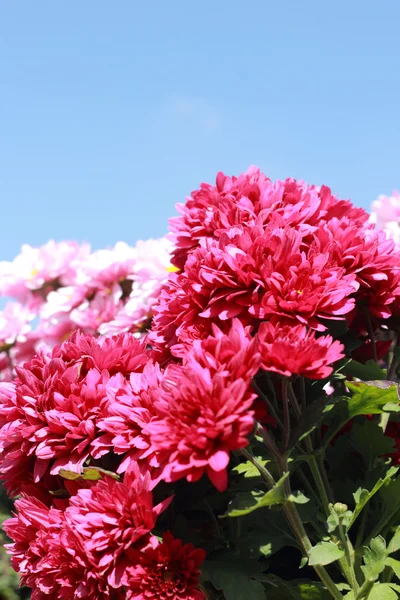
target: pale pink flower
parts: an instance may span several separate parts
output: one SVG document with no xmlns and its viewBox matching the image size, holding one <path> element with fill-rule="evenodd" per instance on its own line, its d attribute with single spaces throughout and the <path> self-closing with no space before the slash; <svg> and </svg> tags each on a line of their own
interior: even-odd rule
<svg viewBox="0 0 400 600">
<path fill-rule="evenodd" d="M 136 249 L 123 242 L 118 242 L 113 248 L 98 250 L 89 255 L 85 260 L 81 262 L 77 270 L 76 283 L 79 286 L 85 286 L 92 289 L 107 289 L 114 283 L 124 280 L 131 273 L 136 260 Z"/>
<path fill-rule="evenodd" d="M 18 342 L 24 342 L 28 333 L 31 329 L 30 322 L 33 320 L 34 316 L 31 311 L 25 308 L 20 303 L 7 303 L 3 311 L 0 311 L 0 352 L 3 345 L 4 346 L 11 346 Z"/>
<path fill-rule="evenodd" d="M 139 241 L 136 246 L 136 261 L 131 274 L 127 277 L 131 284 L 131 291 L 125 303 L 112 320 L 103 323 L 99 328 L 99 333 L 103 335 L 110 335 L 127 331 L 139 332 L 148 326 L 152 315 L 152 309 L 158 299 L 162 286 L 166 281 L 169 273 L 177 270 L 171 264 L 170 260 L 173 247 L 172 243 L 165 238 L 155 240 Z"/>
<path fill-rule="evenodd" d="M 396 190 L 394 190 L 392 196 L 380 195 L 372 204 L 372 210 L 370 218 L 371 222 L 375 223 L 378 228 L 385 229 L 389 223 L 400 223 L 400 193 Z"/>
<path fill-rule="evenodd" d="M 11 262 L 4 261 L 0 263 L 0 295 L 11 296 L 23 302 L 31 301 L 34 305 L 36 300 L 32 298 L 32 293 L 41 291 L 41 296 L 46 296 L 49 291 L 56 289 L 61 285 L 67 285 L 75 279 L 76 265 L 89 254 L 89 246 L 67 241 L 57 242 L 51 240 L 41 247 L 33 247 L 27 244 L 23 245 L 20 254 Z"/>
</svg>

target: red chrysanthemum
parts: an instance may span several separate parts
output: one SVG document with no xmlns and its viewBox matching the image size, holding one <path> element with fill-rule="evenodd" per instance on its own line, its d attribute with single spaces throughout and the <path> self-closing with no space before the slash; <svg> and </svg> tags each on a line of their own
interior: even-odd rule
<svg viewBox="0 0 400 600">
<path fill-rule="evenodd" d="M 152 338 L 171 347 L 173 354 L 182 356 L 182 347 L 190 346 L 194 339 L 205 336 L 210 332 L 212 322 L 220 324 L 237 316 L 246 324 L 266 319 L 301 323 L 320 331 L 325 329 L 320 319 L 343 319 L 354 307 L 354 295 L 359 286 L 354 273 L 349 273 L 333 259 L 329 251 L 319 252 L 316 244 L 309 246 L 301 232 L 291 227 L 280 229 L 270 226 L 264 230 L 259 222 L 252 227 L 248 227 L 230 237 L 226 234 L 221 236 L 218 242 L 210 242 L 193 251 L 187 259 L 184 272 L 175 276 L 163 292 L 159 305 L 154 311 Z"/>
<path fill-rule="evenodd" d="M 145 548 L 149 543 L 154 542 L 151 532 L 156 522 L 157 517 L 170 503 L 170 498 L 154 507 L 151 489 L 152 483 L 149 475 L 142 476 L 137 467 L 125 473 L 123 483 L 108 476 L 89 489 L 82 489 L 70 499 L 70 504 L 65 513 L 65 519 L 68 526 L 80 539 L 88 560 L 97 574 L 106 580 L 111 587 L 118 588 L 126 583 L 126 569 L 131 563 L 130 553 L 137 549 Z"/>
<path fill-rule="evenodd" d="M 317 231 L 316 238 L 319 251 L 329 251 L 338 266 L 344 267 L 347 274 L 355 274 L 359 287 L 355 295 L 357 310 L 367 309 L 373 317 L 382 318 L 389 318 L 393 311 L 393 306 L 398 310 L 400 298 L 400 253 L 396 250 L 393 240 L 387 239 L 385 231 L 374 230 L 372 226 L 361 228 L 347 218 L 332 219 Z"/>
<path fill-rule="evenodd" d="M 151 353 L 147 349 L 147 343 L 145 337 L 139 340 L 133 335 L 129 333 L 120 334 L 110 337 L 102 337 L 96 338 L 89 334 L 84 334 L 79 331 L 75 333 L 53 352 L 53 358 L 60 358 L 67 363 L 79 362 L 82 373 L 94 368 L 100 371 L 107 370 L 110 375 L 118 373 L 128 376 L 133 372 L 141 372 L 151 357 Z"/>
<path fill-rule="evenodd" d="M 78 598 L 86 598 L 90 600 L 106 600 L 116 597 L 103 578 L 97 576 L 96 569 L 89 564 L 83 547 L 80 541 L 66 525 L 63 512 L 53 508 L 49 509 L 34 497 L 23 497 L 14 503 L 18 512 L 4 523 L 5 532 L 14 542 L 6 545 L 7 550 L 11 555 L 12 566 L 20 575 L 22 584 L 32 589 L 31 600 L 74 600 Z"/>
<path fill-rule="evenodd" d="M 293 326 L 274 326 L 270 323 L 262 323 L 257 334 L 258 350 L 261 355 L 262 369 L 275 372 L 288 377 L 292 375 L 300 375 L 312 379 L 324 379 L 333 372 L 332 363 L 344 357 L 342 344 L 338 341 L 333 341 L 332 337 L 328 335 L 317 338 L 315 332 L 301 325 Z"/>
<path fill-rule="evenodd" d="M 138 566 L 130 570 L 126 596 L 127 600 L 159 600 L 163 599 L 174 600 L 204 600 L 204 593 L 198 588 L 200 577 L 200 568 L 207 554 L 201 549 L 197 549 L 191 544 L 183 545 L 181 540 L 175 539 L 169 531 L 163 535 L 163 542 L 154 548 L 149 548 L 139 554 L 138 561 Z"/>
<path fill-rule="evenodd" d="M 97 425 L 102 434 L 93 443 L 93 458 L 98 458 L 111 451 L 116 455 L 124 455 L 123 459 L 116 472 L 121 473 L 126 471 L 132 463 L 143 461 L 147 470 L 152 469 L 153 476 L 157 476 L 159 464 L 156 455 L 152 452 L 146 426 L 156 414 L 155 403 L 158 397 L 162 374 L 158 365 L 150 362 L 144 368 L 143 373 L 132 373 L 128 382 L 122 375 L 113 377 L 107 386 L 107 394 L 109 402 L 104 412 L 104 417 L 98 421 Z"/>
<path fill-rule="evenodd" d="M 152 449 L 160 454 L 160 462 L 165 463 L 163 478 L 167 481 L 174 481 L 186 477 L 188 481 L 197 481 L 205 472 L 218 490 L 225 490 L 228 481 L 227 468 L 231 452 L 246 446 L 253 427 L 253 414 L 251 407 L 255 396 L 251 391 L 251 378 L 258 369 L 259 357 L 255 352 L 254 340 L 250 340 L 239 321 L 235 321 L 228 336 L 215 329 L 213 338 L 196 342 L 192 352 L 187 355 L 183 365 L 171 365 L 167 367 L 159 400 L 155 403 L 159 416 L 148 425 Z"/>
<path fill-rule="evenodd" d="M 278 227 L 294 226 L 304 231 L 311 230 L 320 224 L 335 217 L 340 218 L 345 215 L 361 226 L 368 220 L 368 215 L 363 209 L 355 208 L 349 201 L 336 199 L 326 185 L 320 188 L 292 179 L 273 182 L 255 167 L 251 167 L 238 177 L 229 177 L 220 172 L 217 176 L 215 186 L 204 183 L 187 198 L 186 204 L 177 204 L 180 216 L 170 219 L 170 227 L 176 247 L 172 261 L 178 267 L 183 270 L 188 254 L 207 238 L 218 239 L 223 232 L 229 232 L 245 224 L 251 226 L 260 218 L 264 226 L 272 224 Z"/>
<path fill-rule="evenodd" d="M 97 340 L 88 336 L 77 335 L 54 350 L 51 355 L 40 354 L 21 368 L 17 368 L 17 374 L 12 392 L 9 387 L 0 387 L 0 469 L 7 489 L 10 494 L 18 493 L 33 482 L 37 483 L 48 473 L 56 476 L 62 468 L 80 473 L 84 463 L 94 453 L 93 441 L 101 434 L 96 423 L 105 416 L 105 409 L 109 403 L 107 384 L 112 388 L 117 384 L 113 380 L 129 375 L 130 369 L 141 372 L 152 353 L 145 351 L 145 342 L 139 342 L 129 333 L 114 338 Z"/>
</svg>

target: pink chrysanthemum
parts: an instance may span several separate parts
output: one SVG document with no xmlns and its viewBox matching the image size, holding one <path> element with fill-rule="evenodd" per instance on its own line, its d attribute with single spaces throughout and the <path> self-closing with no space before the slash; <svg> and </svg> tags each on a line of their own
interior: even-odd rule
<svg viewBox="0 0 400 600">
<path fill-rule="evenodd" d="M 288 377 L 292 375 L 300 375 L 312 379 L 323 379 L 329 376 L 333 370 L 331 364 L 344 357 L 342 344 L 338 341 L 334 341 L 330 335 L 316 337 L 315 332 L 301 325 L 293 326 L 274 327 L 271 323 L 262 323 L 256 336 L 258 343 L 257 348 L 261 355 L 262 369 L 275 372 Z"/>
<path fill-rule="evenodd" d="M 37 499 L 30 497 L 23 497 L 15 503 L 18 512 L 4 523 L 5 532 L 14 542 L 5 546 L 11 555 L 12 566 L 20 575 L 22 584 L 32 589 L 31 600 L 75 600 L 80 597 L 90 600 L 108 600 L 115 597 L 108 585 L 88 561 L 81 541 L 66 525 L 64 512 L 53 508 L 49 509 Z"/>
<path fill-rule="evenodd" d="M 219 324 L 238 316 L 246 325 L 255 320 L 286 320 L 294 324 L 301 323 L 320 331 L 326 329 L 321 320 L 344 318 L 354 307 L 354 295 L 359 287 L 355 273 L 349 273 L 334 260 L 329 250 L 320 253 L 317 246 L 307 246 L 302 233 L 291 227 L 280 229 L 270 226 L 266 230 L 258 223 L 253 227 L 248 227 L 230 237 L 224 233 L 217 242 L 208 242 L 191 253 L 186 262 L 184 272 L 173 276 L 161 295 L 159 305 L 154 309 L 155 314 L 151 336 L 155 343 L 163 343 L 172 348 L 173 353 L 182 356 L 181 344 L 189 346 L 194 339 L 204 337 L 209 333 L 213 322 Z"/>
<path fill-rule="evenodd" d="M 95 438 L 101 435 L 97 422 L 105 416 L 105 410 L 109 402 L 107 388 L 115 386 L 114 378 L 128 377 L 132 372 L 141 372 L 151 355 L 146 349 L 146 342 L 137 340 L 130 334 L 96 340 L 90 336 L 77 334 L 58 348 L 54 348 L 51 355 L 40 354 L 22 368 L 17 368 L 17 376 L 15 380 L 15 394 L 10 394 L 9 388 L 0 391 L 0 409 L 3 425 L 0 430 L 0 466 L 2 475 L 9 493 L 19 493 L 25 484 L 39 481 L 47 472 L 57 476 L 61 468 L 80 473 L 84 462 L 93 455 Z"/>
<path fill-rule="evenodd" d="M 264 227 L 271 223 L 277 227 L 293 226 L 303 231 L 311 231 L 321 223 L 334 217 L 348 216 L 361 226 L 367 221 L 369 215 L 362 209 L 357 209 L 348 200 L 339 200 L 333 196 L 329 188 L 310 186 L 301 181 L 291 179 L 273 182 L 255 167 L 251 167 L 238 177 L 228 177 L 222 173 L 218 173 L 215 186 L 203 183 L 198 190 L 193 192 L 184 205 L 177 205 L 180 216 L 170 219 L 170 228 L 177 247 L 173 255 L 173 263 L 183 270 L 188 254 L 207 238 L 216 239 L 224 232 L 229 233 L 239 226 L 247 225 L 252 227 L 260 217 Z"/>
<path fill-rule="evenodd" d="M 159 366 L 149 362 L 141 373 L 132 373 L 129 382 L 121 375 L 113 380 L 107 387 L 107 394 L 109 403 L 105 411 L 105 416 L 98 421 L 98 429 L 105 434 L 99 436 L 93 443 L 93 454 L 96 459 L 111 451 L 116 455 L 123 455 L 123 459 L 116 472 L 124 473 L 132 463 L 143 460 L 147 470 L 151 469 L 153 476 L 157 476 L 159 472 L 159 462 L 150 445 L 149 435 L 146 430 L 147 425 L 156 414 L 155 405 L 159 395 L 159 389 L 162 377 Z"/>
<path fill-rule="evenodd" d="M 68 527 L 81 539 L 88 561 L 97 572 L 100 578 L 104 578 L 112 588 L 118 588 L 127 583 L 127 568 L 135 558 L 135 550 L 142 549 L 156 541 L 150 533 L 155 525 L 158 515 L 166 509 L 170 502 L 171 497 L 154 507 L 151 489 L 152 484 L 149 475 L 141 476 L 137 468 L 126 472 L 122 483 L 107 477 L 89 489 L 81 489 L 70 501 L 70 505 L 64 514 Z"/>
<path fill-rule="evenodd" d="M 348 274 L 355 274 L 359 287 L 355 296 L 357 308 L 367 308 L 373 317 L 386 318 L 391 317 L 393 305 L 399 304 L 400 292 L 400 253 L 396 251 L 393 240 L 387 239 L 385 232 L 374 230 L 371 226 L 363 228 L 358 227 L 347 218 L 333 219 L 318 231 L 316 239 L 319 250 L 324 252 L 329 251 L 338 266 L 343 267 Z"/>
<path fill-rule="evenodd" d="M 197 549 L 191 544 L 183 545 L 181 540 L 175 539 L 169 531 L 163 534 L 163 542 L 154 548 L 151 547 L 140 553 L 138 566 L 130 570 L 130 574 L 127 595 L 127 600 L 158 600 L 165 598 L 172 600 L 204 600 L 205 596 L 199 588 L 200 568 L 207 554 L 201 549 Z"/>
<path fill-rule="evenodd" d="M 225 336 L 216 330 L 214 340 L 205 340 L 195 345 L 193 352 L 188 354 L 183 365 L 171 365 L 167 367 L 159 400 L 155 403 L 159 418 L 151 422 L 148 427 L 150 433 L 152 450 L 159 452 L 161 462 L 166 463 L 162 477 L 167 481 L 174 481 L 186 477 L 188 481 L 197 481 L 205 472 L 218 490 L 225 490 L 228 481 L 227 468 L 231 452 L 246 446 L 253 427 L 253 413 L 251 408 L 255 395 L 250 391 L 251 378 L 258 369 L 258 356 L 255 352 L 254 343 L 246 336 L 240 323 L 235 321 L 230 336 Z"/>
</svg>

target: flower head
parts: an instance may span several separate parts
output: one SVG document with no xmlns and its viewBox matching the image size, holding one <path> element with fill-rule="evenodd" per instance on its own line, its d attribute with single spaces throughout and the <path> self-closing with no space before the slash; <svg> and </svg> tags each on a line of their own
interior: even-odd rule
<svg viewBox="0 0 400 600">
<path fill-rule="evenodd" d="M 0 295 L 11 296 L 23 302 L 29 302 L 33 305 L 37 304 L 34 300 L 33 294 L 41 291 L 44 298 L 50 290 L 56 289 L 61 285 L 68 285 L 75 277 L 77 264 L 89 255 L 89 247 L 85 245 L 81 246 L 77 243 L 68 241 L 60 242 L 51 241 L 40 247 L 33 247 L 27 244 L 23 245 L 20 254 L 11 262 L 4 261 L 0 263 Z M 36 298 L 40 297 L 36 293 Z"/>
<path fill-rule="evenodd" d="M 89 562 L 107 582 L 111 586 L 117 588 L 126 583 L 127 577 L 126 570 L 132 560 L 132 552 L 136 549 L 142 549 L 155 541 L 151 533 L 159 514 L 165 510 L 170 502 L 170 498 L 154 507 L 151 489 L 152 485 L 149 475 L 141 476 L 137 468 L 132 468 L 125 475 L 122 483 L 110 477 L 105 478 L 89 489 L 81 489 L 70 501 L 70 506 L 66 509 L 65 518 L 70 529 L 75 532 L 81 541 Z"/>
<path fill-rule="evenodd" d="M 227 468 L 230 458 L 230 452 L 246 446 L 253 427 L 253 413 L 251 409 L 255 395 L 250 390 L 251 378 L 258 369 L 258 355 L 255 351 L 254 343 L 237 320 L 230 334 L 226 336 L 216 329 L 214 337 L 198 342 L 186 357 L 183 365 L 169 365 L 166 370 L 159 399 L 155 405 L 159 416 L 148 424 L 152 449 L 159 453 L 160 461 L 165 464 L 163 478 L 167 481 L 174 481 L 186 477 L 188 481 L 197 481 L 205 472 L 218 490 L 225 490 L 228 481 Z"/>
<path fill-rule="evenodd" d="M 93 457 L 96 437 L 101 435 L 98 423 L 106 414 L 106 408 L 110 402 L 107 386 L 113 389 L 120 384 L 121 378 L 129 377 L 132 372 L 141 372 L 151 355 L 146 349 L 145 342 L 136 340 L 130 333 L 110 338 L 97 339 L 77 333 L 50 354 L 41 353 L 22 367 L 18 367 L 12 395 L 9 388 L 0 388 L 0 410 L 3 424 L 0 430 L 0 467 L 3 478 L 10 493 L 20 492 L 24 485 L 40 481 L 46 473 L 57 475 L 61 468 L 79 473 L 88 457 Z"/>
<path fill-rule="evenodd" d="M 315 332 L 301 325 L 293 326 L 287 325 L 279 327 L 266 322 L 261 324 L 257 334 L 258 350 L 261 355 L 262 369 L 275 372 L 285 376 L 298 375 L 313 379 L 323 379 L 329 376 L 333 370 L 331 364 L 344 357 L 342 344 L 338 341 L 334 341 L 330 335 L 316 337 Z"/>
<path fill-rule="evenodd" d="M 200 568 L 205 558 L 206 553 L 201 549 L 197 549 L 191 544 L 183 544 L 181 540 L 175 539 L 170 532 L 164 532 L 162 542 L 156 548 L 151 547 L 140 553 L 137 566 L 129 570 L 130 574 L 128 582 L 127 600 L 159 600 L 164 597 L 173 600 L 204 600 L 204 594 L 199 590 Z"/>
<path fill-rule="evenodd" d="M 34 498 L 25 496 L 15 501 L 17 512 L 13 518 L 7 520 L 4 524 L 5 532 L 14 541 L 6 546 L 7 550 L 11 555 L 12 566 L 20 575 L 22 584 L 32 588 L 32 600 L 73 600 L 79 598 L 88 598 L 88 600 L 110 600 L 112 591 L 104 580 L 98 574 L 95 568 L 88 562 L 81 541 L 67 526 L 64 513 L 54 508 L 49 508 Z"/>
</svg>

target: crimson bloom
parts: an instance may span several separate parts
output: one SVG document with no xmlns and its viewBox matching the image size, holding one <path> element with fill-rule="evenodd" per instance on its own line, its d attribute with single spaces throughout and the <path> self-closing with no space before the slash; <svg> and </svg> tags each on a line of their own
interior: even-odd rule
<svg viewBox="0 0 400 600">
<path fill-rule="evenodd" d="M 96 340 L 90 336 L 77 334 L 49 354 L 40 353 L 23 367 L 18 367 L 12 394 L 9 387 L 0 386 L 0 467 L 3 479 L 10 494 L 18 493 L 33 482 L 37 483 L 48 473 L 56 476 L 62 468 L 80 473 L 85 462 L 94 452 L 94 441 L 101 434 L 97 424 L 105 415 L 106 408 L 110 401 L 106 386 L 115 387 L 115 380 L 128 375 L 133 371 L 141 372 L 151 355 L 146 349 L 146 342 L 136 340 L 132 334 L 125 334 L 106 339 Z"/>
<path fill-rule="evenodd" d="M 177 209 L 180 215 L 169 220 L 170 228 L 176 247 L 171 261 L 182 270 L 190 253 L 207 239 L 218 239 L 223 233 L 231 232 L 237 227 L 243 225 L 253 226 L 260 217 L 264 227 L 272 224 L 276 227 L 293 226 L 303 231 L 312 231 L 317 226 L 333 218 L 339 218 L 345 215 L 361 226 L 368 220 L 368 215 L 363 209 L 355 208 L 349 200 L 338 200 L 327 186 L 319 187 L 291 179 L 273 182 L 252 165 L 245 173 L 235 177 L 229 177 L 220 171 L 217 175 L 215 185 L 204 183 L 186 199 L 186 204 L 177 204 Z"/>
<path fill-rule="evenodd" d="M 294 324 L 301 323 L 319 331 L 325 331 L 322 319 L 343 319 L 355 306 L 354 294 L 359 287 L 355 273 L 349 273 L 335 261 L 328 248 L 321 252 L 316 244 L 310 245 L 313 235 L 308 232 L 306 238 L 302 232 L 292 227 L 281 229 L 271 225 L 264 229 L 259 220 L 254 226 L 249 226 L 229 236 L 225 233 L 216 241 L 209 242 L 193 251 L 186 261 L 184 272 L 172 278 L 161 296 L 159 306 L 155 308 L 152 337 L 158 343 L 166 343 L 175 355 L 181 356 L 194 340 L 209 335 L 213 322 L 224 327 L 224 323 L 237 316 L 245 324 L 257 323 L 261 320 L 285 320 Z"/>
<path fill-rule="evenodd" d="M 70 506 L 66 509 L 65 516 L 67 525 L 80 539 L 87 556 L 87 560 L 101 577 L 113 588 L 118 588 L 126 583 L 126 569 L 132 558 L 132 552 L 155 542 L 151 532 L 155 525 L 158 515 L 166 509 L 172 497 L 153 507 L 152 484 L 149 474 L 142 476 L 137 467 L 130 469 L 125 475 L 122 483 L 110 477 L 105 478 L 89 489 L 81 489 L 70 501 Z"/>
<path fill-rule="evenodd" d="M 166 598 L 173 600 L 204 600 L 204 593 L 198 589 L 200 576 L 200 567 L 206 556 L 205 550 L 195 548 L 192 544 L 183 545 L 181 540 L 175 539 L 170 532 L 164 532 L 163 541 L 155 548 L 151 547 L 140 553 L 137 567 L 129 570 L 130 574 L 128 582 L 126 599 L 131 600 L 159 600 Z"/>
<path fill-rule="evenodd" d="M 248 437 L 253 427 L 253 413 L 251 409 L 255 396 L 250 389 L 252 377 L 258 369 L 259 357 L 255 350 L 254 342 L 237 319 L 233 324 L 231 334 L 225 335 L 215 328 L 213 337 L 196 343 L 192 352 L 187 355 L 183 365 L 172 364 L 167 367 L 159 399 L 156 403 L 157 417 L 147 425 L 152 449 L 160 454 L 160 462 L 165 463 L 163 478 L 167 481 L 174 481 L 186 477 L 188 481 L 198 481 L 205 472 L 218 490 L 225 490 L 228 482 L 227 468 L 230 458 L 230 452 L 248 445 Z"/>
<path fill-rule="evenodd" d="M 156 414 L 155 403 L 158 398 L 160 385 L 162 380 L 162 374 L 158 365 L 150 362 L 144 367 L 143 373 L 132 373 L 128 381 L 122 375 L 116 376 L 107 384 L 107 394 L 109 402 L 104 412 L 104 417 L 98 421 L 97 425 L 102 434 L 93 443 L 93 458 L 98 458 L 111 451 L 117 455 L 123 455 L 123 459 L 117 469 L 117 473 L 124 473 L 132 463 L 139 461 L 147 471 L 151 471 L 155 479 L 159 473 L 159 463 L 156 454 L 152 451 L 148 433 L 146 429 L 147 425 Z"/>
<path fill-rule="evenodd" d="M 261 325 L 257 334 L 258 350 L 261 355 L 262 369 L 275 372 L 288 377 L 295 374 L 312 379 L 323 379 L 329 376 L 333 370 L 331 364 L 344 357 L 343 351 L 345 347 L 338 341 L 334 341 L 330 335 L 316 337 L 315 331 L 309 330 L 304 326 L 298 325 L 293 327 L 288 325 L 278 327 L 264 321 Z"/>
<path fill-rule="evenodd" d="M 104 579 L 98 577 L 96 570 L 88 562 L 81 542 L 66 525 L 64 512 L 54 508 L 50 509 L 35 498 L 24 496 L 15 502 L 17 512 L 14 517 L 4 522 L 4 529 L 13 542 L 5 546 L 11 557 L 12 566 L 20 575 L 22 584 L 32 589 L 32 600 L 72 600 L 85 597 L 89 600 L 108 600 L 115 597 Z"/>
</svg>

